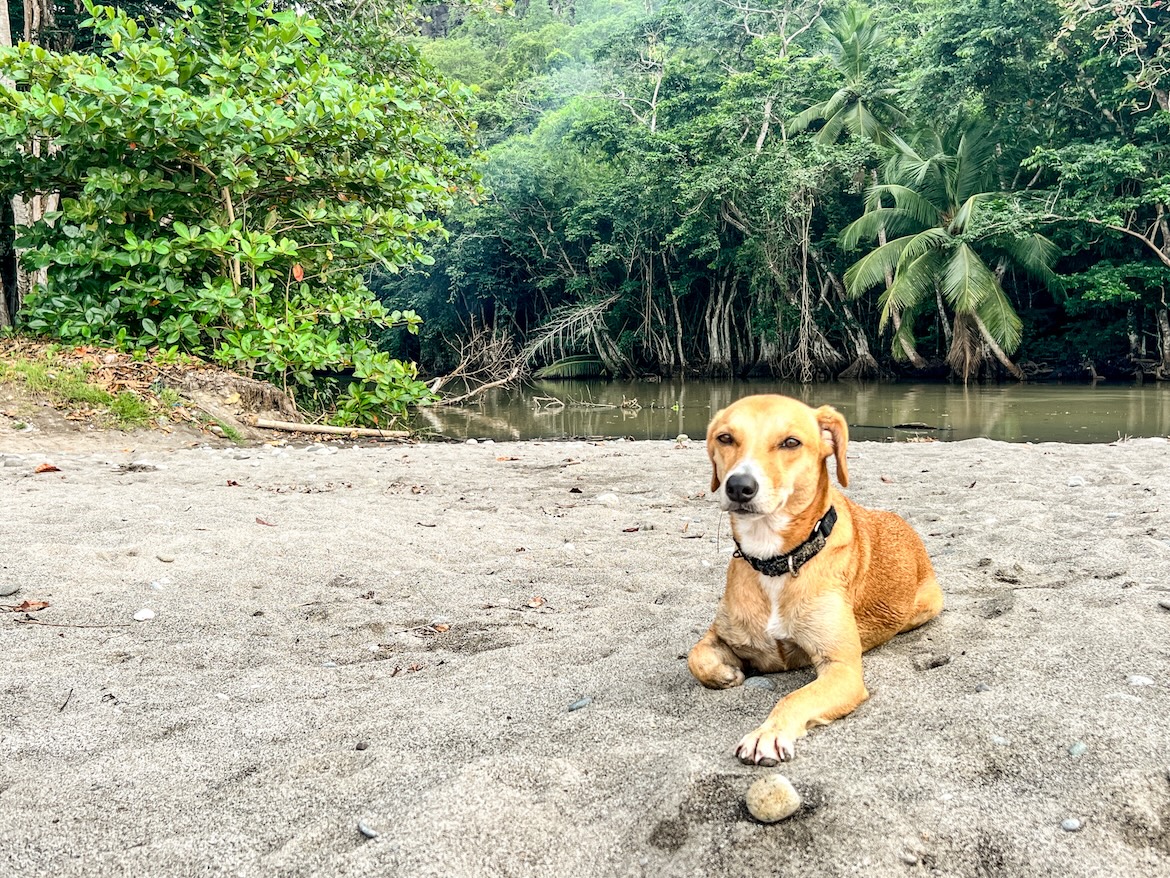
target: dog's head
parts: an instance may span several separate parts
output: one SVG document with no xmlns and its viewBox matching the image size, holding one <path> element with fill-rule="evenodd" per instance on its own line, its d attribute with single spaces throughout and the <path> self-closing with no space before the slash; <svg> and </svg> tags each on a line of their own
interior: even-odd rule
<svg viewBox="0 0 1170 878">
<path fill-rule="evenodd" d="M 707 449 L 713 468 L 711 489 L 717 496 L 722 509 L 742 515 L 799 514 L 813 501 L 822 482 L 828 487 L 827 458 L 835 455 L 838 481 L 845 487 L 848 483 L 846 456 L 848 429 L 844 417 L 828 405 L 813 409 L 799 401 L 779 395 L 757 395 L 743 398 L 715 414 L 707 430 Z"/>
</svg>

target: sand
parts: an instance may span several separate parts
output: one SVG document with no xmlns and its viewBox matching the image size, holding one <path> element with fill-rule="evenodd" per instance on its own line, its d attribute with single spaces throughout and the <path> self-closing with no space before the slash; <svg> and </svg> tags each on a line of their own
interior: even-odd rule
<svg viewBox="0 0 1170 878">
<path fill-rule="evenodd" d="M 1170 874 L 1170 610 L 1170 487 L 1167 442 L 1142 439 L 1109 446 L 1012 445 L 980 440 L 942 444 L 851 444 L 852 498 L 901 513 L 923 534 L 948 600 L 942 617 L 865 655 L 869 701 L 850 717 L 810 733 L 782 769 L 740 766 L 731 749 L 807 671 L 773 675 L 750 687 L 708 692 L 691 679 L 683 657 L 711 619 L 731 545 L 707 490 L 710 470 L 700 443 L 629 442 L 177 449 L 106 435 L 38 449 L 36 439 L 0 443 L 0 583 L 21 587 L 0 604 L 47 600 L 43 611 L 0 614 L 0 876 L 73 876 L 1149 876 Z M 781 769 L 805 800 L 798 814 L 774 826 L 755 823 L 742 804 L 750 782 Z"/>
</svg>

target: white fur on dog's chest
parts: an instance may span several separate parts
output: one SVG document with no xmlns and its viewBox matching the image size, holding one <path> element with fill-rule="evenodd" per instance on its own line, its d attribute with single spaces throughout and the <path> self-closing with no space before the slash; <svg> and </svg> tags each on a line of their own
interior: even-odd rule
<svg viewBox="0 0 1170 878">
<path fill-rule="evenodd" d="M 789 575 L 774 577 L 759 575 L 760 584 L 769 600 L 770 606 L 770 613 L 765 628 L 765 635 L 778 641 L 792 639 L 792 635 L 779 611 L 779 600 L 781 592 L 789 580 Z"/>
<path fill-rule="evenodd" d="M 768 516 L 762 516 L 736 522 L 740 548 L 747 554 L 757 557 L 773 557 L 781 550 L 776 533 L 788 525 L 790 518 L 782 513 L 774 513 Z M 758 580 L 770 603 L 770 614 L 764 630 L 767 636 L 778 641 L 792 640 L 792 634 L 780 613 L 779 604 L 780 594 L 791 578 L 788 574 L 776 577 L 763 575 L 757 572 Z"/>
</svg>

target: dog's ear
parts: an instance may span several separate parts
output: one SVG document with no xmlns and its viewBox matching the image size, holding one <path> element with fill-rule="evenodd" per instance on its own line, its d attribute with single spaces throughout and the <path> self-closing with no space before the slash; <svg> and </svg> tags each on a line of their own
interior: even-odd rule
<svg viewBox="0 0 1170 878">
<path fill-rule="evenodd" d="M 723 410 L 719 410 L 713 417 L 708 427 L 706 439 L 706 447 L 707 453 L 712 465 L 711 492 L 713 493 L 717 491 L 721 485 L 714 453 L 714 428 L 721 415 Z"/>
<path fill-rule="evenodd" d="M 828 405 L 816 409 L 815 415 L 822 432 L 822 459 L 827 459 L 830 454 L 835 455 L 837 476 L 838 480 L 842 486 L 848 486 L 848 472 L 846 460 L 846 452 L 848 440 L 848 427 L 844 416 Z"/>
</svg>

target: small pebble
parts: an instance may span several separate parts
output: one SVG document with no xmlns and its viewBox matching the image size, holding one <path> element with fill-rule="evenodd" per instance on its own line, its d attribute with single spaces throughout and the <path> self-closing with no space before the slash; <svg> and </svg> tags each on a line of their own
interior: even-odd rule
<svg viewBox="0 0 1170 878">
<path fill-rule="evenodd" d="M 379 837 L 379 832 L 371 827 L 363 821 L 359 820 L 357 826 L 360 833 L 368 839 L 373 839 Z"/>
<path fill-rule="evenodd" d="M 904 851 L 900 856 L 901 860 L 908 865 L 917 865 L 920 859 L 918 855 L 909 851 Z"/>
<path fill-rule="evenodd" d="M 1085 485 L 1085 479 L 1080 476 L 1073 476 L 1069 478 L 1067 483 L 1069 487 L 1080 487 Z"/>
<path fill-rule="evenodd" d="M 1083 824 L 1079 819 L 1073 818 L 1067 818 L 1061 822 L 1061 828 L 1067 832 L 1077 832 L 1082 828 Z"/>
<path fill-rule="evenodd" d="M 361 741 L 356 744 L 355 749 L 359 751 L 363 751 L 369 748 L 369 744 L 363 741 Z"/>
<path fill-rule="evenodd" d="M 1069 747 L 1068 752 L 1071 757 L 1079 757 L 1087 752 L 1088 746 L 1082 742 L 1078 741 Z"/>
<path fill-rule="evenodd" d="M 334 661 L 328 660 L 323 662 L 321 666 L 327 668 L 335 668 L 339 665 Z"/>
<path fill-rule="evenodd" d="M 592 703 L 592 698 L 589 696 L 585 696 L 568 705 L 568 711 L 573 712 L 581 709 Z"/>
<path fill-rule="evenodd" d="M 752 816 L 763 823 L 774 823 L 793 815 L 801 807 L 801 798 L 787 777 L 777 773 L 760 778 L 749 787 L 745 798 L 747 809 Z"/>
<path fill-rule="evenodd" d="M 991 742 L 999 746 L 1006 746 L 1010 744 L 1010 740 L 1008 738 L 998 735 L 991 735 Z"/>
<path fill-rule="evenodd" d="M 173 556 L 164 554 L 159 554 L 155 557 L 161 562 L 166 563 L 171 563 L 175 560 Z"/>
<path fill-rule="evenodd" d="M 980 693 L 990 691 L 992 687 L 988 684 L 984 683 L 979 683 L 975 688 L 975 692 Z"/>
<path fill-rule="evenodd" d="M 133 614 L 133 619 L 140 622 L 147 621 L 155 618 L 155 612 L 149 609 L 143 608 Z"/>
<path fill-rule="evenodd" d="M 17 593 L 20 589 L 20 586 L 15 584 L 0 584 L 0 597 L 7 597 Z"/>
<path fill-rule="evenodd" d="M 470 439 L 467 439 L 465 444 L 471 445 L 475 445 L 479 444 L 477 440 L 473 438 L 468 438 Z"/>
<path fill-rule="evenodd" d="M 775 690 L 775 684 L 771 679 L 765 676 L 750 676 L 743 684 L 745 688 L 756 688 L 766 690 Z"/>
<path fill-rule="evenodd" d="M 1151 686 L 1155 685 L 1155 681 L 1151 677 L 1140 675 L 1131 675 L 1127 677 L 1127 683 L 1132 686 Z"/>
</svg>

